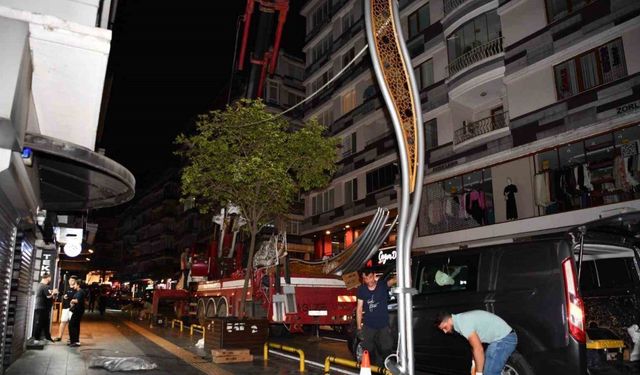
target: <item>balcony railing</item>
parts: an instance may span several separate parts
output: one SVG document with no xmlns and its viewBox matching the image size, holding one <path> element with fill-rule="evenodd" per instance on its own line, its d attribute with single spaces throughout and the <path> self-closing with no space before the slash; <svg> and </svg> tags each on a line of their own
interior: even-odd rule
<svg viewBox="0 0 640 375">
<path fill-rule="evenodd" d="M 506 127 L 508 124 L 508 112 L 503 112 L 471 123 L 465 124 L 462 128 L 455 131 L 454 141 L 456 145 L 464 142 L 484 134 Z"/>
<path fill-rule="evenodd" d="M 449 14 L 464 3 L 468 1 L 469 0 L 445 0 L 444 3 L 444 12 L 445 16 Z"/>
<path fill-rule="evenodd" d="M 451 77 L 463 69 L 477 62 L 498 54 L 503 52 L 503 38 L 499 37 L 486 43 L 476 46 L 466 53 L 458 57 L 448 65 L 449 76 Z"/>
</svg>

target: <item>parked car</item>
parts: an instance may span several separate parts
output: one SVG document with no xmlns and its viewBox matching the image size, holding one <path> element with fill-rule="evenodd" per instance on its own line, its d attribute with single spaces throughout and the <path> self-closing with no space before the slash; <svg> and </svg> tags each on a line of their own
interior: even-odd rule
<svg viewBox="0 0 640 375">
<path fill-rule="evenodd" d="M 625 328 L 640 321 L 640 275 L 638 267 L 640 260 L 637 245 L 640 239 L 635 236 L 640 233 L 640 213 L 632 213 L 594 222 L 555 237 L 417 256 L 412 259 L 412 279 L 418 294 L 413 297 L 413 318 L 415 367 L 416 373 L 439 374 L 468 374 L 471 366 L 471 351 L 467 340 L 459 335 L 445 335 L 433 326 L 434 315 L 441 310 L 457 313 L 477 309 L 487 310 L 500 316 L 516 330 L 519 340 L 516 352 L 509 360 L 503 374 L 516 375 L 582 375 L 588 372 L 586 341 L 588 330 L 608 329 L 630 343 L 624 336 Z M 350 349 L 357 355 L 362 350 L 351 326 L 349 338 Z M 397 305 L 390 301 L 391 327 L 396 329 Z M 580 235 L 584 232 L 584 248 L 580 250 Z M 442 273 L 454 280 L 443 283 Z"/>
</svg>

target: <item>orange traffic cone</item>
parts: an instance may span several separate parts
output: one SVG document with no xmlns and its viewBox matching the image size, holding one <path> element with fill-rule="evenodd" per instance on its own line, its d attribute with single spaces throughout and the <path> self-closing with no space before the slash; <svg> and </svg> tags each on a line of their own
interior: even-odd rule
<svg viewBox="0 0 640 375">
<path fill-rule="evenodd" d="M 372 374 L 371 369 L 369 353 L 367 350 L 364 350 L 362 356 L 360 367 L 360 375 L 370 375 Z"/>
</svg>

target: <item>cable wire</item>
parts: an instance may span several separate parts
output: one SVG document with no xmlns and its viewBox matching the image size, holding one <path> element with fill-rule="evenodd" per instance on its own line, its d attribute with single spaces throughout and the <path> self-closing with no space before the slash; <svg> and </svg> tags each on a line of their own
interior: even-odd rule
<svg viewBox="0 0 640 375">
<path fill-rule="evenodd" d="M 363 55 L 368 49 L 368 45 L 365 45 L 355 56 L 352 60 L 348 63 L 334 76 L 329 80 L 322 86 L 305 98 L 293 106 L 267 119 L 247 124 L 246 126 L 251 126 L 274 120 L 281 117 L 314 98 L 317 94 L 323 90 L 331 84 L 347 70 L 353 65 L 355 61 Z"/>
</svg>

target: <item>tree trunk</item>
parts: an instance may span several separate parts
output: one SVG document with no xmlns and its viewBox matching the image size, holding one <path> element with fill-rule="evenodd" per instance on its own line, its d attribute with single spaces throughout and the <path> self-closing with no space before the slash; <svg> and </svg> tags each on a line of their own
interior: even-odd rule
<svg viewBox="0 0 640 375">
<path fill-rule="evenodd" d="M 253 259 L 256 239 L 257 233 L 257 225 L 252 224 L 251 229 L 251 234 L 250 249 L 247 262 L 247 266 L 245 271 L 244 280 L 243 290 L 242 291 L 241 304 L 239 308 L 238 315 L 239 318 L 243 318 L 245 314 L 245 306 L 247 298 L 248 283 L 251 276 L 253 265 Z M 253 287 L 255 288 L 255 284 Z"/>
</svg>

